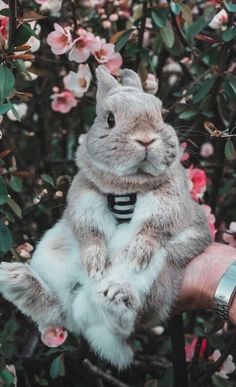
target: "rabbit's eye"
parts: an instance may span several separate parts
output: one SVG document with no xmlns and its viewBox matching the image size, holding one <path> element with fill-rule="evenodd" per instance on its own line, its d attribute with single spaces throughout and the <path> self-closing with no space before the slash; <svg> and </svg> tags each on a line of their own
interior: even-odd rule
<svg viewBox="0 0 236 387">
<path fill-rule="evenodd" d="M 113 113 L 111 112 L 110 111 L 107 117 L 107 122 L 109 127 L 112 128 L 115 126 L 115 117 Z"/>
</svg>

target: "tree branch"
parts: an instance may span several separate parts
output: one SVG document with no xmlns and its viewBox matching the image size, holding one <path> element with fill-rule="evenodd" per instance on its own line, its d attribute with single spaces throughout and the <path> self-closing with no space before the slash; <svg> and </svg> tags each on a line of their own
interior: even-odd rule
<svg viewBox="0 0 236 387">
<path fill-rule="evenodd" d="M 96 366 L 91 363 L 88 359 L 84 359 L 83 363 L 89 371 L 95 375 L 96 375 L 105 381 L 116 387 L 132 387 L 122 382 L 110 375 L 109 375 Z"/>
<path fill-rule="evenodd" d="M 16 35 L 17 23 L 17 9 L 16 0 L 9 0 L 9 8 L 11 12 L 11 15 L 9 19 L 9 27 L 8 25 L 9 30 L 8 43 L 8 47 L 9 49 L 13 49 L 14 47 Z"/>
<path fill-rule="evenodd" d="M 147 14 L 148 4 L 148 0 L 146 0 L 143 4 L 142 16 L 141 23 L 139 30 L 138 45 L 139 49 L 140 49 L 137 55 L 136 59 L 136 63 L 135 68 L 137 72 L 140 62 L 140 56 L 141 50 L 143 46 L 143 42 L 145 29 Z"/>
</svg>

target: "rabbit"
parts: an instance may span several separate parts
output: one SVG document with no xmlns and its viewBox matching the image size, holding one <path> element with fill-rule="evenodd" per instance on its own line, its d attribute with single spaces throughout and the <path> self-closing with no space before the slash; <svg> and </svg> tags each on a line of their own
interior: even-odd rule
<svg viewBox="0 0 236 387">
<path fill-rule="evenodd" d="M 127 69 L 121 70 L 121 84 L 103 67 L 96 69 L 98 85 L 97 90 L 96 119 L 76 152 L 76 161 L 79 171 L 74 178 L 67 196 L 67 204 L 63 216 L 51 229 L 47 231 L 38 245 L 29 264 L 2 262 L 0 266 L 0 293 L 35 321 L 41 331 L 48 326 L 63 326 L 69 331 L 83 335 L 97 354 L 120 369 L 127 367 L 132 362 L 133 354 L 129 341 L 131 333 L 137 327 L 165 321 L 170 317 L 181 286 L 184 269 L 188 262 L 204 250 L 211 241 L 207 220 L 201 208 L 190 196 L 185 170 L 180 161 L 180 148 L 175 130 L 163 121 L 161 100 L 143 91 L 140 79 L 134 71 Z"/>
</svg>

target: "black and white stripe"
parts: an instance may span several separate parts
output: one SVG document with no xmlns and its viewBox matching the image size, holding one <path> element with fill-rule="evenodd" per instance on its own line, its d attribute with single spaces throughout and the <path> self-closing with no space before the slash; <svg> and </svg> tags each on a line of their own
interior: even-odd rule
<svg viewBox="0 0 236 387">
<path fill-rule="evenodd" d="M 133 193 L 131 194 L 119 195 L 109 194 L 108 197 L 108 206 L 109 208 L 113 213 L 115 217 L 119 223 L 125 222 L 129 222 L 131 220 L 135 205 L 136 201 L 136 195 L 137 194 Z"/>
</svg>

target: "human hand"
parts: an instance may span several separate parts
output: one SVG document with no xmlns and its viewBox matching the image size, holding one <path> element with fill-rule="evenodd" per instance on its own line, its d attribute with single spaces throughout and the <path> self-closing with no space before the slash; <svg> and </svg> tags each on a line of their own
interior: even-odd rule
<svg viewBox="0 0 236 387">
<path fill-rule="evenodd" d="M 236 249 L 228 245 L 217 243 L 213 243 L 207 247 L 205 251 L 190 262 L 187 266 L 184 273 L 184 277 L 179 299 L 177 303 L 176 310 L 178 313 L 189 309 L 214 309 L 214 302 L 213 300 L 216 289 L 223 275 L 232 262 L 236 261 Z M 232 323 L 236 325 L 236 298 L 235 296 L 229 311 L 229 316 Z"/>
</svg>

